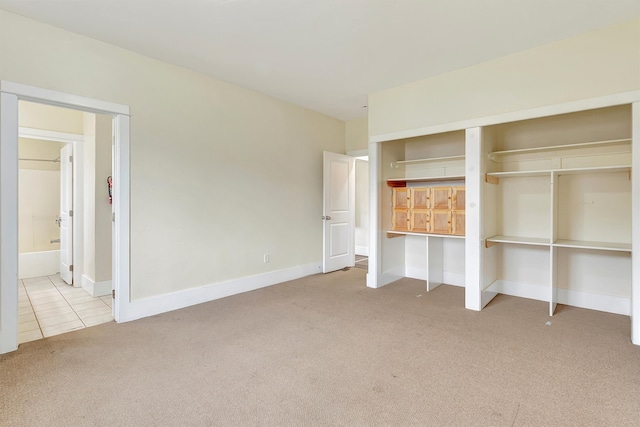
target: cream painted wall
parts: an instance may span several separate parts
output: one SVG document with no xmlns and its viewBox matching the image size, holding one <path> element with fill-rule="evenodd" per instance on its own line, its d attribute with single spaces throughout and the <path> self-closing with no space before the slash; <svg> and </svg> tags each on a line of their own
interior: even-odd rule
<svg viewBox="0 0 640 427">
<path fill-rule="evenodd" d="M 84 175 L 84 237 L 83 275 L 95 283 L 111 280 L 112 270 L 112 226 L 111 217 L 112 207 L 109 203 L 106 179 L 111 174 L 112 154 L 112 118 L 108 116 L 90 113 L 84 113 L 83 117 L 84 127 L 84 157 L 83 161 Z"/>
<path fill-rule="evenodd" d="M 128 105 L 131 113 L 131 297 L 135 300 L 262 273 L 320 262 L 322 255 L 322 151 L 345 152 L 345 126 L 343 122 L 270 97 L 15 15 L 0 11 L 0 79 L 41 87 Z M 270 253 L 270 263 L 263 263 L 263 253 Z"/>
<path fill-rule="evenodd" d="M 362 118 L 356 119 L 345 122 L 345 139 L 346 151 L 347 153 L 355 151 L 366 150 L 368 149 L 368 120 L 367 116 Z"/>
<path fill-rule="evenodd" d="M 60 151 L 64 144 L 59 142 L 49 141 L 27 138 L 19 138 L 19 159 L 26 159 L 55 160 L 60 156 Z M 45 170 L 52 171 L 60 171 L 60 162 L 51 162 L 19 160 L 19 169 Z"/>
<path fill-rule="evenodd" d="M 369 100 L 369 125 L 370 137 L 379 137 L 387 134 L 539 107 L 619 93 L 640 89 L 640 18 L 605 28 L 438 76 L 370 95 Z"/>
<path fill-rule="evenodd" d="M 82 113 L 76 110 L 23 101 L 19 101 L 19 122 L 21 127 L 25 127 L 67 133 L 78 134 L 82 134 L 83 130 L 83 124 Z"/>
</svg>

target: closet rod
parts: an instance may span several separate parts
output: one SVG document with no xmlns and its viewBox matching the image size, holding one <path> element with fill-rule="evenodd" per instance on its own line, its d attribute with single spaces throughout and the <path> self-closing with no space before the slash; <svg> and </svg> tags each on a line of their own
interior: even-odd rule
<svg viewBox="0 0 640 427">
<path fill-rule="evenodd" d="M 43 159 L 25 158 L 20 158 L 17 160 L 24 161 L 31 161 L 50 162 L 59 163 L 60 161 L 60 157 L 59 157 L 55 159 Z"/>
</svg>

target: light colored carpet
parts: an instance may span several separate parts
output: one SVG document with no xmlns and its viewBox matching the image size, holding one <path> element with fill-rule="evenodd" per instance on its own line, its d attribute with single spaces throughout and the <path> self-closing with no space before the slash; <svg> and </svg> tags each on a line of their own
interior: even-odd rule
<svg viewBox="0 0 640 427">
<path fill-rule="evenodd" d="M 628 317 L 562 306 L 548 327 L 547 305 L 541 302 L 499 295 L 482 313 L 464 310 L 464 289 L 444 285 L 427 294 L 421 281 L 406 279 L 376 290 L 364 287 L 365 270 L 353 269 L 302 279 L 125 324 L 105 324 L 21 345 L 17 352 L 0 356 L 0 426 L 149 426 L 191 426 L 410 425 L 443 426 L 640 426 L 640 348 L 629 343 L 630 325 Z"/>
</svg>

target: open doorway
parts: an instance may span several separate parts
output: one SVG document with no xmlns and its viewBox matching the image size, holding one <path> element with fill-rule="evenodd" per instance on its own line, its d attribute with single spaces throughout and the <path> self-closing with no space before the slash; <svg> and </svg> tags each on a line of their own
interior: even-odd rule
<svg viewBox="0 0 640 427">
<path fill-rule="evenodd" d="M 112 117 L 25 101 L 19 101 L 18 194 L 19 221 L 18 226 L 19 255 L 18 344 L 95 325 L 113 320 L 111 266 L 111 209 L 107 180 L 112 174 L 111 148 L 113 137 Z"/>
<path fill-rule="evenodd" d="M 113 311 L 116 322 L 134 319 L 132 312 L 129 289 L 130 261 L 130 210 L 129 191 L 130 141 L 129 130 L 130 122 L 128 106 L 106 101 L 26 85 L 2 80 L 0 84 L 0 234 L 2 238 L 0 242 L 0 354 L 16 350 L 18 346 L 18 165 L 19 126 L 18 121 L 18 102 L 23 100 L 107 115 L 113 118 L 114 127 L 113 156 L 113 200 L 112 221 L 113 249 L 112 274 L 115 297 L 113 301 Z"/>
</svg>

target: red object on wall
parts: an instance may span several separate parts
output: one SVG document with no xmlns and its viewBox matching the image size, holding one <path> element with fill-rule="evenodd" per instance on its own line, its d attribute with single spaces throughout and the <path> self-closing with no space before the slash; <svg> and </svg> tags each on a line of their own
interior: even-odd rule
<svg viewBox="0 0 640 427">
<path fill-rule="evenodd" d="M 112 204 L 112 193 L 113 183 L 112 176 L 108 176 L 107 179 L 108 189 L 108 193 L 109 203 Z"/>
</svg>

